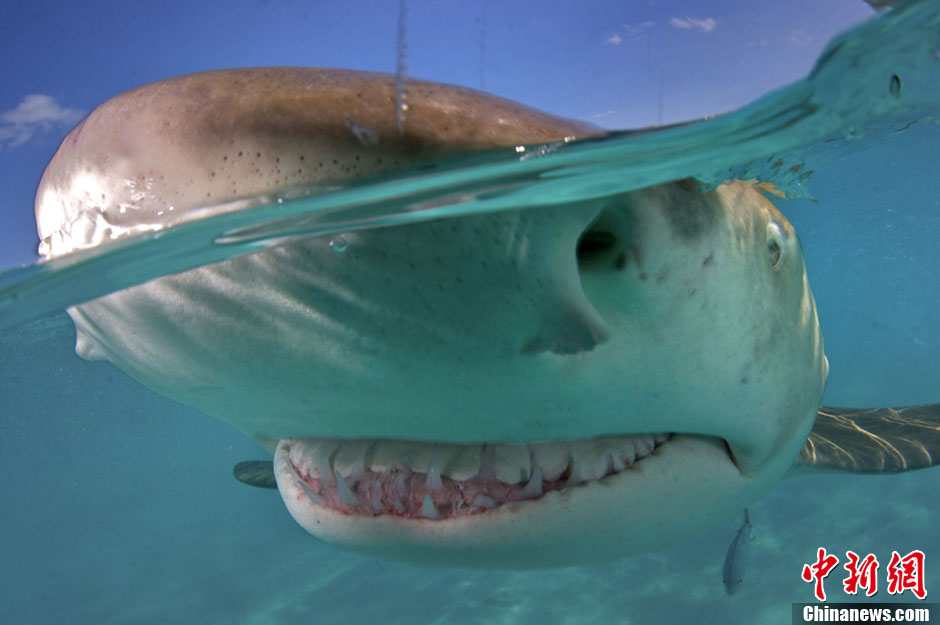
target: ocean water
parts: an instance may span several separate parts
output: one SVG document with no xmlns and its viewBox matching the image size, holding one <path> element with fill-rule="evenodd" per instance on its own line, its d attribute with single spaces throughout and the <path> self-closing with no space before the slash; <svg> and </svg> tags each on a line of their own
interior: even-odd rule
<svg viewBox="0 0 940 625">
<path fill-rule="evenodd" d="M 940 557 L 940 472 L 930 470 L 895 476 L 816 475 L 784 481 L 750 509 L 754 530 L 747 573 L 738 594 L 728 597 L 721 586 L 721 563 L 736 528 L 734 521 L 669 549 L 602 565 L 520 572 L 422 568 L 340 552 L 311 538 L 291 520 L 276 492 L 244 487 L 230 476 L 235 462 L 261 456 L 255 444 L 227 425 L 145 390 L 109 364 L 84 362 L 74 355 L 74 330 L 61 308 L 133 283 L 298 236 L 349 230 L 351 220 L 374 225 L 610 194 L 691 174 L 716 183 L 731 175 L 769 180 L 796 199 L 777 202 L 801 237 L 831 366 L 824 403 L 841 406 L 905 405 L 940 401 L 940 180 L 935 166 L 940 157 L 940 12 L 935 3 L 921 3 L 850 32 L 830 46 L 811 76 L 733 115 L 655 132 L 622 134 L 584 144 L 530 147 L 528 159 L 502 152 L 446 163 L 419 176 L 405 175 L 278 204 L 259 197 L 245 210 L 186 224 L 105 250 L 0 275 L 0 460 L 3 502 L 0 520 L 0 621 L 7 623 L 465 623 L 482 621 L 504 623 L 788 623 L 791 603 L 812 601 L 812 589 L 799 575 L 820 546 L 841 556 L 847 550 L 876 554 L 884 569 L 891 552 L 925 551 L 928 601 L 940 595 L 935 557 Z M 423 201 L 444 189 L 463 189 L 463 203 L 408 213 L 409 198 Z M 839 570 L 826 581 L 829 594 L 842 601 Z M 878 600 L 889 600 L 882 577 Z"/>
</svg>

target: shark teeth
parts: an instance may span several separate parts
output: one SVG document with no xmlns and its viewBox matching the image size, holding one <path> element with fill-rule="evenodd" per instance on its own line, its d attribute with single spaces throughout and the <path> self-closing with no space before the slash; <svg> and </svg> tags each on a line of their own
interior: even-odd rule
<svg viewBox="0 0 940 625">
<path fill-rule="evenodd" d="M 334 454 L 332 464 L 334 471 L 341 474 L 349 480 L 356 481 L 368 470 L 370 456 L 375 442 L 367 440 L 358 440 L 338 445 Z"/>
<path fill-rule="evenodd" d="M 330 464 L 329 458 L 325 455 L 319 457 L 319 475 L 321 487 L 325 486 L 327 487 L 336 485 L 336 481 L 334 472 Z"/>
<path fill-rule="evenodd" d="M 531 474 L 531 456 L 528 444 L 501 444 L 490 446 L 492 450 L 494 466 L 494 475 L 497 480 L 507 484 L 525 483 Z"/>
<path fill-rule="evenodd" d="M 304 479 L 299 474 L 292 462 L 290 466 L 295 477 L 300 484 L 307 497 L 315 504 L 320 505 L 324 505 L 324 502 L 320 496 L 311 490 Z"/>
<path fill-rule="evenodd" d="M 421 509 L 421 516 L 430 519 L 440 519 L 440 514 L 437 508 L 433 502 L 429 493 L 425 493 Z"/>
<path fill-rule="evenodd" d="M 569 469 L 568 476 L 565 482 L 565 487 L 577 486 L 583 483 L 585 481 L 581 478 L 580 461 L 572 459 L 569 465 Z"/>
<path fill-rule="evenodd" d="M 533 499 L 542 496 L 543 493 L 542 486 L 543 477 L 541 468 L 536 468 L 527 484 L 521 493 L 524 498 L 529 499 Z"/>
<path fill-rule="evenodd" d="M 493 508 L 497 506 L 497 502 L 492 498 L 488 496 L 480 494 L 476 496 L 471 503 L 471 505 L 483 508 Z"/>
<path fill-rule="evenodd" d="M 412 518 L 439 519 L 483 513 L 509 502 L 534 500 L 553 490 L 577 487 L 629 469 L 638 461 L 654 453 L 656 447 L 668 440 L 669 434 L 649 434 L 523 444 L 475 444 L 467 445 L 371 439 L 350 440 L 302 438 L 292 439 L 289 457 L 295 477 L 302 482 L 307 497 L 315 504 L 337 509 L 347 514 L 374 515 L 388 514 Z"/>
<path fill-rule="evenodd" d="M 458 481 L 473 479 L 511 484 L 527 484 L 535 469 L 540 469 L 544 480 L 551 482 L 570 475 L 570 466 L 575 463 L 580 478 L 585 481 L 598 480 L 611 473 L 627 469 L 638 460 L 650 455 L 657 446 L 668 440 L 669 434 L 650 434 L 646 435 L 610 436 L 568 441 L 554 441 L 524 444 L 483 444 L 467 445 L 372 439 L 351 440 L 306 438 L 293 439 L 290 455 L 291 462 L 302 475 L 323 479 L 326 485 L 334 486 L 334 472 L 343 476 L 347 482 L 355 482 L 368 472 L 408 470 L 427 475 L 427 487 L 431 490 L 441 490 L 443 477 Z"/>
<path fill-rule="evenodd" d="M 541 468 L 543 472 L 543 478 L 547 481 L 554 481 L 559 479 L 562 474 L 566 471 L 571 458 L 570 450 L 568 444 L 561 442 L 549 442 L 531 446 L 532 460 L 532 465 Z"/>
<path fill-rule="evenodd" d="M 431 459 L 429 462 L 426 474 L 426 488 L 429 490 L 439 491 L 444 489 L 436 460 L 436 456 L 432 453 Z"/>
<path fill-rule="evenodd" d="M 349 488 L 346 484 L 340 473 L 334 473 L 339 496 L 342 503 L 347 506 L 356 506 L 361 503 L 358 498 Z"/>
</svg>

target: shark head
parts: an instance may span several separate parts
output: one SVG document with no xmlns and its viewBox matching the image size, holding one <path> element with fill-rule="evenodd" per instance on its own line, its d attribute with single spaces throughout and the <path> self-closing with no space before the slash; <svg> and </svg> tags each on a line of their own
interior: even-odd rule
<svg viewBox="0 0 940 625">
<path fill-rule="evenodd" d="M 451 565 L 516 567 L 561 566 L 614 558 L 681 540 L 737 513 L 764 493 L 789 470 L 813 425 L 828 369 L 798 240 L 791 226 L 755 186 L 737 181 L 706 192 L 690 179 L 572 205 L 465 216 L 300 240 L 152 281 L 72 308 L 80 356 L 110 360 L 146 386 L 234 425 L 274 451 L 276 480 L 289 512 L 310 533 L 340 547 L 392 558 Z M 66 250 L 98 244 L 115 221 L 128 233 L 146 226 L 171 204 L 182 213 L 234 185 L 255 193 L 285 184 L 277 165 L 291 161 L 308 181 L 387 163 L 396 166 L 443 153 L 592 133 L 591 129 L 467 90 L 421 82 L 409 96 L 409 119 L 421 136 L 395 133 L 391 77 L 321 70 L 240 70 L 173 79 L 119 96 L 97 110 L 67 138 L 44 176 L 37 198 L 37 219 L 48 250 Z M 332 173 L 307 172 L 299 157 Z"/>
</svg>

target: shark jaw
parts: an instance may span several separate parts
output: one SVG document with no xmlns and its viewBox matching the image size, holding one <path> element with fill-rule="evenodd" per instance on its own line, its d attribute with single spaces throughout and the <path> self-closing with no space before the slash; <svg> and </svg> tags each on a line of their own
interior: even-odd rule
<svg viewBox="0 0 940 625">
<path fill-rule="evenodd" d="M 648 550 L 691 536 L 735 513 L 774 484 L 793 462 L 789 445 L 752 475 L 744 475 L 735 464 L 726 442 L 716 437 L 655 434 L 514 445 L 447 445 L 380 440 L 295 439 L 279 441 L 274 460 L 275 474 L 284 502 L 294 519 L 311 534 L 342 548 L 416 563 L 495 568 L 522 568 L 567 566 L 614 558 Z M 529 478 L 525 478 L 525 454 L 529 454 Z M 410 469 L 426 461 L 424 472 Z"/>
</svg>

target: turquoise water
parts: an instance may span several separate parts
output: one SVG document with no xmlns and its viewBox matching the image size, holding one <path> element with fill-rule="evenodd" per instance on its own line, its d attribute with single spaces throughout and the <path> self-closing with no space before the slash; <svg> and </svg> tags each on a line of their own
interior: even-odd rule
<svg viewBox="0 0 940 625">
<path fill-rule="evenodd" d="M 733 598 L 724 594 L 719 568 L 735 529 L 734 522 L 674 548 L 609 564 L 550 571 L 494 572 L 419 568 L 342 553 L 307 536 L 289 517 L 276 493 L 246 488 L 230 478 L 234 462 L 259 456 L 256 446 L 228 426 L 144 390 L 108 364 L 83 362 L 74 355 L 71 323 L 55 309 L 136 281 L 233 255 L 282 236 L 350 229 L 350 220 L 376 219 L 371 225 L 438 215 L 399 211 L 440 191 L 469 190 L 474 202 L 442 208 L 446 214 L 558 201 L 620 191 L 689 174 L 719 180 L 729 172 L 772 180 L 789 193 L 814 198 L 777 202 L 801 236 L 831 365 L 825 403 L 851 407 L 937 402 L 940 394 L 940 184 L 935 165 L 940 159 L 940 129 L 930 118 L 939 111 L 938 9 L 927 5 L 862 29 L 833 46 L 812 77 L 731 116 L 654 133 L 615 136 L 585 145 L 551 146 L 523 162 L 514 153 L 441 164 L 439 171 L 265 207 L 178 227 L 83 259 L 14 271 L 0 276 L 0 311 L 5 329 L 0 337 L 0 467 L 4 478 L 0 580 L 0 611 L 10 623 L 289 622 L 337 623 L 490 621 L 511 623 L 788 622 L 791 602 L 811 601 L 811 589 L 798 575 L 820 545 L 835 553 L 875 553 L 884 566 L 892 550 L 926 552 L 928 599 L 940 596 L 933 558 L 940 554 L 938 473 L 929 471 L 893 477 L 809 476 L 784 482 L 751 509 L 754 536 L 745 583 Z M 841 596 L 835 573 L 826 585 L 830 594 Z"/>
</svg>

